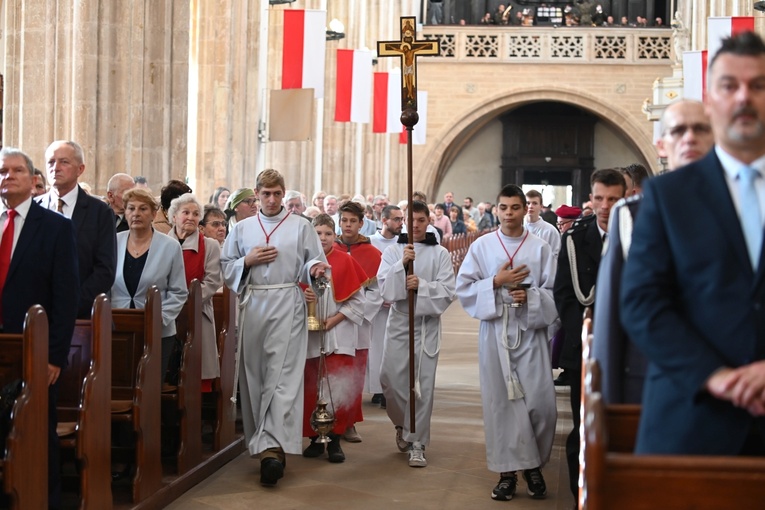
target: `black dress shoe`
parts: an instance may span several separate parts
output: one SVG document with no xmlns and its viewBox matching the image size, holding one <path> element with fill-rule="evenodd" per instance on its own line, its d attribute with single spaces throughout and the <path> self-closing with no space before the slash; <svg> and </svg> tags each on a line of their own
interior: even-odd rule
<svg viewBox="0 0 765 510">
<path fill-rule="evenodd" d="M 380 393 L 377 393 L 373 394 L 371 401 L 372 404 L 379 404 L 383 396 L 384 395 Z"/>
<path fill-rule="evenodd" d="M 260 483 L 265 486 L 275 486 L 278 480 L 282 478 L 284 474 L 284 466 L 277 459 L 271 458 L 266 458 L 261 461 L 261 474 Z"/>
<path fill-rule="evenodd" d="M 303 451 L 303 456 L 309 458 L 315 458 L 320 456 L 324 453 L 325 449 L 325 443 L 317 443 L 316 440 L 319 436 L 315 436 L 310 438 L 311 442 L 309 446 Z"/>
<path fill-rule="evenodd" d="M 327 444 L 328 459 L 330 463 L 341 463 L 345 461 L 345 456 L 340 444 L 340 436 L 332 434 L 330 437 L 332 441 Z"/>
<path fill-rule="evenodd" d="M 554 381 L 554 385 L 557 386 L 570 386 L 570 378 L 567 372 L 564 369 L 558 376 Z"/>
<path fill-rule="evenodd" d="M 132 464 L 128 464 L 121 470 L 113 471 L 111 475 L 113 483 L 130 477 L 132 470 Z"/>
</svg>

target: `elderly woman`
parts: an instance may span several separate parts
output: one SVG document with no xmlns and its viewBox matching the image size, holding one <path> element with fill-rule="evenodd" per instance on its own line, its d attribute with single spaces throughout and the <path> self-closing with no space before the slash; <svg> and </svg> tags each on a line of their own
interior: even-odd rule
<svg viewBox="0 0 765 510">
<path fill-rule="evenodd" d="M 183 259 L 180 245 L 168 236 L 153 230 L 152 222 L 158 210 L 158 205 L 147 189 L 135 188 L 124 192 L 123 199 L 125 206 L 125 216 L 128 222 L 129 230 L 117 234 L 117 268 L 115 282 L 111 290 L 112 308 L 144 309 L 146 292 L 153 284 L 160 290 L 162 314 L 162 374 L 166 373 L 176 338 L 176 319 L 186 301 L 188 293 L 185 279 Z"/>
<path fill-rule="evenodd" d="M 200 230 L 204 236 L 218 241 L 219 245 L 222 246 L 226 237 L 226 227 L 227 221 L 225 213 L 220 209 L 209 204 L 204 206 L 202 218 L 199 223 Z"/>
<path fill-rule="evenodd" d="M 161 190 L 160 195 L 160 208 L 154 219 L 153 225 L 154 229 L 166 234 L 171 230 L 173 226 L 167 213 L 172 200 L 186 193 L 191 193 L 192 189 L 184 182 L 179 180 L 174 179 L 169 181 Z"/>
<path fill-rule="evenodd" d="M 241 188 L 236 190 L 231 195 L 226 205 L 225 212 L 229 219 L 228 228 L 230 232 L 238 222 L 258 214 L 258 204 L 256 195 L 252 188 Z"/>
<path fill-rule="evenodd" d="M 203 392 L 211 392 L 213 379 L 220 376 L 212 297 L 223 284 L 220 260 L 220 245 L 216 240 L 205 237 L 199 230 L 202 207 L 194 195 L 187 193 L 173 200 L 169 209 L 169 215 L 175 227 L 167 235 L 178 240 L 182 249 L 187 287 L 194 278 L 200 281 L 202 294 L 202 367 L 201 372 Z"/>
</svg>

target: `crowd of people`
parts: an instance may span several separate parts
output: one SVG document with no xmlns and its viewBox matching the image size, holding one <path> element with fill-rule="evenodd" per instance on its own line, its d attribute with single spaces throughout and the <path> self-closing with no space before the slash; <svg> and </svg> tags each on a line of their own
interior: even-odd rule
<svg viewBox="0 0 765 510">
<path fill-rule="evenodd" d="M 456 298 L 479 325 L 479 365 L 488 468 L 500 477 L 490 496 L 497 500 L 513 499 L 521 471 L 531 498 L 545 498 L 547 491 L 542 470 L 550 458 L 557 417 L 552 368 L 561 366 L 568 375 L 573 426 L 565 444 L 571 491 L 578 493 L 582 315 L 585 308 L 594 307 L 594 355 L 603 365 L 604 396 L 608 402 L 643 402 L 637 452 L 765 455 L 765 341 L 760 333 L 765 295 L 762 251 L 765 187 L 765 42 L 752 32 L 726 39 L 710 63 L 707 105 L 683 99 L 665 109 L 657 151 L 672 172 L 652 179 L 640 164 L 594 171 L 589 202 L 583 208 L 561 205 L 554 213 L 543 206 L 541 193 L 510 184 L 500 189 L 495 204 L 464 198 L 460 207 L 448 191 L 442 203 L 430 204 L 422 192 L 394 206 L 384 194 L 367 197 L 314 193 L 309 207 L 300 191 L 289 190 L 278 170 L 259 173 L 253 188 L 218 188 L 204 205 L 184 181 L 170 180 L 155 198 L 145 181 L 119 172 L 109 180 L 105 197 L 90 196 L 77 181 L 86 169 L 82 147 L 74 141 L 54 141 L 45 152 L 48 183 L 23 151 L 7 147 L 0 150 L 0 220 L 4 227 L 0 243 L 0 313 L 4 333 L 21 333 L 24 314 L 32 304 L 42 303 L 49 317 L 49 489 L 52 509 L 61 501 L 55 405 L 58 379 L 66 360 L 75 320 L 88 317 L 95 296 L 107 292 L 116 308 L 143 308 L 148 287 L 158 286 L 162 303 L 162 364 L 166 383 L 172 383 L 176 321 L 194 278 L 203 284 L 203 392 L 219 374 L 211 298 L 224 284 L 239 294 L 237 378 L 248 453 L 260 459 L 260 483 L 272 487 L 284 476 L 287 453 L 345 461 L 340 441 L 361 442 L 362 393 L 371 393 L 390 418 L 396 448 L 408 454 L 408 466 L 426 468 L 440 340 L 440 317 Z M 324 386 L 330 387 L 335 421 L 327 443 L 320 441 L 310 414 Z M 441 240 L 470 231 L 485 231 L 470 247 L 457 275 Z M 408 386 L 409 299 L 414 299 L 415 384 L 413 395 Z M 307 332 L 307 303 L 318 304 L 320 332 Z M 329 280 L 328 293 L 318 291 L 322 279 Z M 410 206 L 414 223 L 403 221 Z M 416 399 L 415 416 L 410 416 L 411 398 Z"/>
<path fill-rule="evenodd" d="M 471 25 L 516 26 L 564 26 L 640 28 L 670 28 L 660 16 L 650 20 L 640 14 L 631 19 L 626 16 L 621 16 L 618 20 L 604 10 L 602 5 L 588 0 L 567 4 L 563 7 L 543 3 L 536 7 L 515 7 L 509 4 L 500 4 L 494 12 L 486 12 L 477 22 L 470 22 L 464 19 L 445 21 L 443 11 L 442 2 L 431 0 L 429 4 L 428 24 L 435 25 L 444 24 Z"/>
</svg>

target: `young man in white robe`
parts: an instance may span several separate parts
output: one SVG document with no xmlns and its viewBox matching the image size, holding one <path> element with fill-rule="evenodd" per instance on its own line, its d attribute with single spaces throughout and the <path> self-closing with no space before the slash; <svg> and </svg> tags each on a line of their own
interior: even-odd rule
<svg viewBox="0 0 765 510">
<path fill-rule="evenodd" d="M 268 486 L 274 485 L 284 475 L 285 453 L 300 454 L 302 450 L 303 402 L 303 377 L 307 345 L 306 303 L 297 281 L 309 282 L 309 276 L 322 276 L 329 268 L 317 235 L 309 222 L 285 210 L 281 205 L 285 190 L 284 178 L 275 170 L 268 169 L 258 175 L 256 192 L 261 204 L 260 213 L 235 224 L 224 245 L 221 260 L 225 283 L 239 294 L 239 308 L 237 366 L 242 415 L 246 443 L 251 456 L 259 455 L 261 463 L 261 484 Z"/>
<path fill-rule="evenodd" d="M 365 391 L 373 394 L 373 403 L 378 403 L 382 409 L 386 409 L 387 403 L 383 393 L 380 381 L 380 371 L 384 349 L 388 316 L 391 303 L 383 302 L 382 307 L 372 321 L 372 339 L 369 350 L 369 357 L 367 367 L 367 375 L 365 383 Z M 388 205 L 383 208 L 381 213 L 382 229 L 370 237 L 371 243 L 382 253 L 390 246 L 395 245 L 398 241 L 398 236 L 402 233 L 403 213 L 397 205 Z"/>
<path fill-rule="evenodd" d="M 492 491 L 492 499 L 506 501 L 512 499 L 517 487 L 517 471 L 522 470 L 529 495 L 537 499 L 545 498 L 546 488 L 541 469 L 548 461 L 551 453 L 557 416 L 555 391 L 552 380 L 547 328 L 557 317 L 552 291 L 556 269 L 555 258 L 548 243 L 531 233 L 522 225 L 527 209 L 525 195 L 519 186 L 507 185 L 499 193 L 497 210 L 501 229 L 478 238 L 470 247 L 457 276 L 457 294 L 466 312 L 481 320 L 479 334 L 479 367 L 488 468 L 500 474 L 500 480 Z"/>
<path fill-rule="evenodd" d="M 455 298 L 455 279 L 450 255 L 427 230 L 429 223 L 429 211 L 425 202 L 415 201 L 410 205 L 413 209 L 413 223 L 410 230 L 414 243 L 398 243 L 385 249 L 377 275 L 380 291 L 385 302 L 391 303 L 387 327 L 387 335 L 380 376 L 382 387 L 387 403 L 387 413 L 396 430 L 396 444 L 400 451 L 409 453 L 409 465 L 413 467 L 426 467 L 425 448 L 430 443 L 430 421 L 432 412 L 436 371 L 441 339 L 440 317 Z M 415 369 L 415 432 L 410 431 L 409 344 L 408 290 L 415 290 L 415 329 L 414 333 Z M 413 274 L 408 276 L 406 268 L 413 263 Z"/>
<path fill-rule="evenodd" d="M 526 193 L 528 211 L 526 217 L 526 228 L 532 233 L 546 241 L 550 246 L 556 261 L 561 248 L 561 235 L 558 229 L 553 225 L 545 220 L 540 216 L 543 198 L 540 192 L 536 190 L 531 190 Z"/>
</svg>

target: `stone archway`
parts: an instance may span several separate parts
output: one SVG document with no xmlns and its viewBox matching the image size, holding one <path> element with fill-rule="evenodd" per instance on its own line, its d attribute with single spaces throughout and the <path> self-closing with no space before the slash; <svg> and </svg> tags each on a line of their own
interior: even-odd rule
<svg viewBox="0 0 765 510">
<path fill-rule="evenodd" d="M 594 95 L 571 88 L 533 87 L 500 94 L 479 104 L 467 115 L 452 124 L 443 136 L 433 144 L 421 161 L 415 185 L 416 189 L 426 189 L 430 195 L 435 191 L 456 157 L 462 149 L 478 131 L 491 121 L 506 112 L 529 103 L 541 101 L 555 101 L 570 104 L 592 113 L 614 128 L 635 151 L 642 156 L 645 165 L 656 173 L 656 155 L 651 138 L 651 129 L 638 121 L 634 115 L 617 106 L 608 105 Z"/>
</svg>

